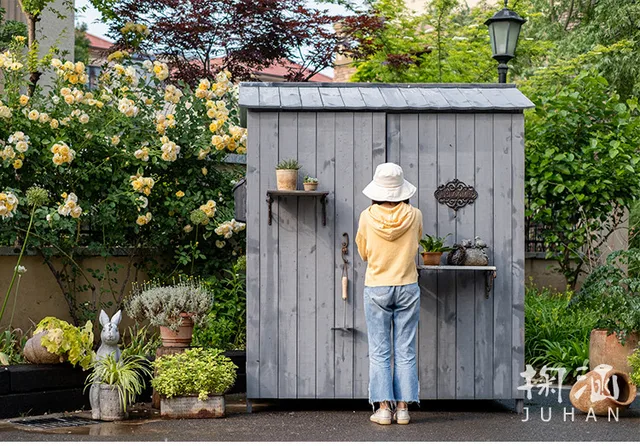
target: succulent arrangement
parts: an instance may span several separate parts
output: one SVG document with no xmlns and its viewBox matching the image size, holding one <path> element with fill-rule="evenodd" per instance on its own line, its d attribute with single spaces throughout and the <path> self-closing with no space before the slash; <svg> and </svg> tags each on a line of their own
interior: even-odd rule
<svg viewBox="0 0 640 446">
<path fill-rule="evenodd" d="M 308 184 L 316 184 L 318 183 L 318 179 L 313 177 L 307 176 L 305 176 L 303 182 L 303 183 Z"/>
<path fill-rule="evenodd" d="M 283 160 L 278 163 L 276 167 L 276 170 L 298 170 L 302 167 L 298 161 L 294 159 L 286 159 L 288 160 Z"/>
</svg>

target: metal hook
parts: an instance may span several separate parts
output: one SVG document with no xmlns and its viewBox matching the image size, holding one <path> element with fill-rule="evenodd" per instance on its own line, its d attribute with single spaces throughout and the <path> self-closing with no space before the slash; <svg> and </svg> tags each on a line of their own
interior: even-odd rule
<svg viewBox="0 0 640 446">
<path fill-rule="evenodd" d="M 349 263 L 345 256 L 348 254 L 349 238 L 349 236 L 347 232 L 343 233 L 343 238 L 345 238 L 345 241 L 343 241 L 342 246 L 342 260 L 345 265 Z"/>
</svg>

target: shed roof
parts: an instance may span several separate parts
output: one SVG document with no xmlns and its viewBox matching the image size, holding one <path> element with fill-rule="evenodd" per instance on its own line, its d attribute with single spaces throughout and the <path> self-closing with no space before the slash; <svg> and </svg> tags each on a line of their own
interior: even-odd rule
<svg viewBox="0 0 640 446">
<path fill-rule="evenodd" d="M 467 112 L 494 111 L 520 111 L 524 109 L 534 107 L 533 103 L 512 84 L 387 84 L 365 83 L 281 83 L 248 82 L 240 84 L 239 103 L 242 109 L 285 110 L 297 111 L 304 110 L 354 111 L 359 110 L 382 111 L 463 111 Z"/>
</svg>

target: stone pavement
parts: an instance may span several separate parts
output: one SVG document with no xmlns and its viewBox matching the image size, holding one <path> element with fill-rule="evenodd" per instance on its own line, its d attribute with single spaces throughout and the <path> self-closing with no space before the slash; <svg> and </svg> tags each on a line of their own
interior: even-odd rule
<svg viewBox="0 0 640 446">
<path fill-rule="evenodd" d="M 254 413 L 247 414 L 243 395 L 231 395 L 227 404 L 228 415 L 225 419 L 202 420 L 162 420 L 155 414 L 148 419 L 132 419 L 124 422 L 102 423 L 89 426 L 51 430 L 18 427 L 4 420 L 0 420 L 0 443 L 8 441 L 143 441 L 147 440 L 164 441 L 385 441 L 605 441 L 637 441 L 640 424 L 640 405 L 637 399 L 627 412 L 620 412 L 619 420 L 602 418 L 586 420 L 586 415 L 575 410 L 574 420 L 563 420 L 563 409 L 571 410 L 567 388 L 562 391 L 563 402 L 558 404 L 557 395 L 537 395 L 536 389 L 531 400 L 524 400 L 529 413 L 529 421 L 524 421 L 526 413 L 518 414 L 513 412 L 513 401 L 423 401 L 421 407 L 412 411 L 412 423 L 406 426 L 378 426 L 367 420 L 372 411 L 366 401 L 341 400 L 337 401 L 291 401 L 254 404 Z M 551 409 L 551 420 L 546 422 L 541 419 L 541 408 L 546 420 Z M 81 416 L 90 416 L 87 411 Z"/>
</svg>

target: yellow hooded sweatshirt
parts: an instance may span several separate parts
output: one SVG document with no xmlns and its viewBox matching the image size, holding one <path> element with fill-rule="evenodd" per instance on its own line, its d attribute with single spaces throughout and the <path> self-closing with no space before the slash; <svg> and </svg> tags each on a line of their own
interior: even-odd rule
<svg viewBox="0 0 640 446">
<path fill-rule="evenodd" d="M 356 242 L 361 258 L 368 263 L 365 278 L 365 286 L 396 286 L 405 285 L 417 282 L 418 276 L 415 258 L 418 250 L 423 228 L 421 211 L 408 204 L 402 202 L 393 207 L 389 207 L 374 204 L 363 211 L 360 216 Z"/>
</svg>

